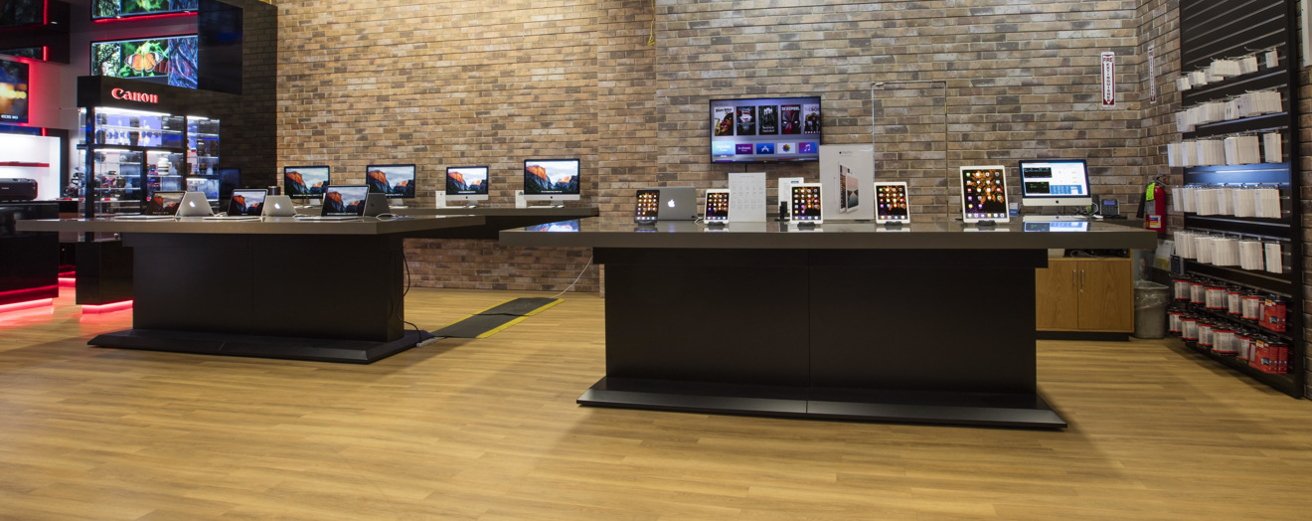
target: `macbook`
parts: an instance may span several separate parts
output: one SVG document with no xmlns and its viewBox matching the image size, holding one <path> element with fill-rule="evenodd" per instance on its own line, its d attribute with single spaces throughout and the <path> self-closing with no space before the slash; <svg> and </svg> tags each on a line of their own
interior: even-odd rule
<svg viewBox="0 0 1312 521">
<path fill-rule="evenodd" d="M 358 219 L 363 215 L 364 208 L 368 193 L 368 185 L 329 185 L 325 190 L 321 207 L 321 215 L 316 217 L 299 217 L 298 219 L 308 221 L 344 221 Z"/>
<path fill-rule="evenodd" d="M 267 189 L 238 189 L 233 191 L 228 206 L 226 215 L 216 215 L 205 219 L 207 220 L 238 221 L 250 221 L 259 220 L 268 194 Z"/>
<path fill-rule="evenodd" d="M 693 187 L 665 187 L 660 189 L 660 200 L 657 221 L 692 221 L 697 219 L 697 189 Z"/>
<path fill-rule="evenodd" d="M 261 217 L 296 217 L 296 210 L 290 195 L 269 195 L 265 200 L 261 210 Z"/>
<path fill-rule="evenodd" d="M 116 215 L 113 220 L 124 220 L 128 221 L 139 220 L 143 221 L 170 220 L 175 219 L 185 193 L 178 191 L 156 191 L 148 200 L 144 213 L 139 215 Z"/>
<path fill-rule="evenodd" d="M 186 192 L 179 206 L 178 217 L 209 217 L 213 215 L 213 211 L 208 201 L 207 195 L 203 192 L 193 191 Z"/>
</svg>

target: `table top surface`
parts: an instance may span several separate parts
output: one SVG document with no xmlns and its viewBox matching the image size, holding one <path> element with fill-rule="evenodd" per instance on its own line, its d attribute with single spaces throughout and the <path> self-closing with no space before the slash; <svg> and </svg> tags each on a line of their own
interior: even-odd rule
<svg viewBox="0 0 1312 521">
<path fill-rule="evenodd" d="M 917 223 L 895 227 L 888 227 L 870 222 L 827 222 L 812 229 L 800 228 L 795 224 L 776 223 L 732 223 L 718 229 L 693 222 L 661 222 L 651 226 L 638 226 L 627 218 L 591 218 L 501 231 L 501 242 L 508 245 L 537 247 L 656 248 L 755 249 L 990 249 L 994 250 L 1037 249 L 1155 249 L 1157 233 L 1133 227 L 1096 221 L 1063 221 L 1055 223 L 1000 223 L 992 227 L 959 223 Z"/>
<path fill-rule="evenodd" d="M 480 226 L 486 222 L 484 216 L 458 215 L 452 216 L 408 217 L 393 219 L 383 219 L 364 217 L 347 221 L 305 221 L 294 218 L 268 218 L 262 221 L 218 221 L 199 218 L 183 218 L 161 221 L 137 221 L 102 219 L 27 220 L 16 223 L 18 231 L 35 232 L 183 234 L 249 234 L 272 235 L 379 235 L 404 234 L 461 227 Z"/>
<path fill-rule="evenodd" d="M 504 207 L 479 207 L 419 208 L 415 207 L 405 208 L 393 208 L 391 212 L 398 215 L 411 216 L 470 215 L 489 217 L 558 217 L 564 219 L 594 217 L 599 215 L 599 210 L 596 206 L 580 207 L 530 207 L 526 208 Z"/>
</svg>

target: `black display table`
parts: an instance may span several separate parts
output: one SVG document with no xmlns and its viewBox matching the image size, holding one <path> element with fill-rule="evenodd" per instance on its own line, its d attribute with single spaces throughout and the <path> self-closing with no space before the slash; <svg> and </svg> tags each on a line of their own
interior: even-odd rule
<svg viewBox="0 0 1312 521">
<path fill-rule="evenodd" d="M 485 217 L 485 225 L 435 231 L 415 237 L 454 239 L 497 239 L 500 231 L 567 220 L 595 217 L 599 215 L 599 209 L 594 206 L 546 207 L 532 207 L 524 208 L 479 206 L 471 208 L 400 208 L 391 210 L 395 214 L 409 216 L 433 216 L 472 215 Z"/>
<path fill-rule="evenodd" d="M 27 220 L 58 217 L 59 202 L 0 202 L 0 306 L 12 305 L 58 297 L 59 242 L 57 234 L 24 232 L 17 229 L 17 223 Z"/>
<path fill-rule="evenodd" d="M 919 224 L 892 231 L 873 224 L 823 224 L 819 229 L 803 231 L 774 224 L 733 224 L 723 230 L 709 230 L 692 223 L 662 223 L 651 229 L 618 220 L 589 219 L 575 232 L 503 231 L 502 242 L 509 245 L 594 247 L 595 262 L 606 265 L 606 376 L 578 399 L 582 405 L 810 418 L 1042 428 L 1062 428 L 1067 424 L 1036 392 L 1035 269 L 1047 266 L 1047 248 L 1154 248 L 1154 233 L 1094 222 L 1087 232 L 1026 231 L 1020 223 L 991 230 L 954 225 Z"/>
<path fill-rule="evenodd" d="M 133 329 L 97 336 L 89 344 L 104 347 L 341 362 L 370 363 L 417 345 L 427 334 L 404 329 L 404 292 L 403 238 L 411 234 L 483 224 L 483 217 L 455 216 L 382 221 L 375 219 L 330 223 L 300 222 L 290 219 L 267 222 L 219 222 L 192 220 L 173 222 L 131 222 L 107 220 L 28 221 L 19 225 L 22 230 L 122 234 L 134 257 L 133 289 L 134 303 Z"/>
</svg>

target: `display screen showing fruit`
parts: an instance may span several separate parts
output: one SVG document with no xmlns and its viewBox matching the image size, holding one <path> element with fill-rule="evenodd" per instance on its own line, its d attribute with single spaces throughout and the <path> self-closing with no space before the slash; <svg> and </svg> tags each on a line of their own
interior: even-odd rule
<svg viewBox="0 0 1312 521">
<path fill-rule="evenodd" d="M 92 18 L 109 18 L 133 16 L 179 12 L 194 11 L 198 10 L 198 0 L 92 0 Z"/>
<path fill-rule="evenodd" d="M 176 37 L 98 42 L 92 43 L 92 74 L 120 78 L 142 80 L 186 88 L 197 88 L 198 38 L 193 35 Z"/>
</svg>

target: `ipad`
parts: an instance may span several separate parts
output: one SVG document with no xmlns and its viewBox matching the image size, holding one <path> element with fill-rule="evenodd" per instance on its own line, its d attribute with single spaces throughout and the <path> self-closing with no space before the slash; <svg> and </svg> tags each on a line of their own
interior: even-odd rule
<svg viewBox="0 0 1312 521">
<path fill-rule="evenodd" d="M 860 203 L 859 196 L 859 179 L 851 174 L 851 168 L 844 165 L 840 165 L 839 185 L 840 189 L 839 198 L 840 212 L 845 213 L 856 211 Z"/>
<path fill-rule="evenodd" d="M 906 182 L 876 182 L 874 185 L 876 201 L 876 220 L 877 224 L 896 223 L 910 223 L 911 219 L 910 215 L 908 197 L 908 186 Z"/>
<path fill-rule="evenodd" d="M 1002 223 L 1009 222 L 1009 208 L 1007 192 L 1005 166 L 960 166 L 963 220 L 967 223 L 978 223 L 982 221 L 992 221 Z"/>
<path fill-rule="evenodd" d="M 822 224 L 822 185 L 818 183 L 801 183 L 791 186 L 792 222 L 807 223 Z"/>
<path fill-rule="evenodd" d="M 656 189 L 637 189 L 635 207 L 635 222 L 641 224 L 647 224 L 654 223 L 658 220 L 659 210 L 660 190 Z"/>
<path fill-rule="evenodd" d="M 263 209 L 265 200 L 267 196 L 267 189 L 238 189 L 233 191 L 227 210 L 227 214 L 231 216 L 261 216 Z"/>
<path fill-rule="evenodd" d="M 730 191 L 727 189 L 707 189 L 705 196 L 704 220 L 708 223 L 729 223 L 729 213 Z"/>
</svg>

